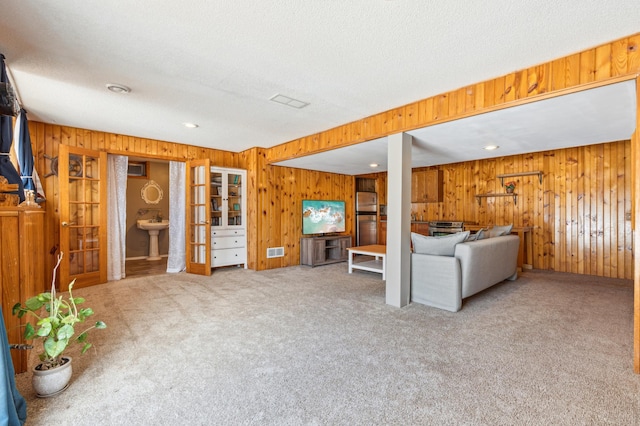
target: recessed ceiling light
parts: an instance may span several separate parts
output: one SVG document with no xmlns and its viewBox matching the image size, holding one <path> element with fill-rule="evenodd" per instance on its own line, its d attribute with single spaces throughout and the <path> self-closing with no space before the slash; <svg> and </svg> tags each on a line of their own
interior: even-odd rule
<svg viewBox="0 0 640 426">
<path fill-rule="evenodd" d="M 196 124 L 194 123 L 187 122 L 183 123 L 184 126 L 188 128 L 196 128 L 200 127 Z"/>
<path fill-rule="evenodd" d="M 483 148 L 483 149 L 491 151 L 491 150 L 495 150 L 499 148 L 499 146 L 495 145 L 488 145 Z"/>
<path fill-rule="evenodd" d="M 106 86 L 109 91 L 116 93 L 130 93 L 131 91 L 132 90 L 128 87 L 120 84 L 111 83 L 106 84 Z"/>
<path fill-rule="evenodd" d="M 299 109 L 303 108 L 309 105 L 309 103 L 305 102 L 280 94 L 276 94 L 270 98 L 271 101 Z"/>
<path fill-rule="evenodd" d="M 372 168 L 376 168 L 380 165 L 376 163 L 372 163 L 368 165 Z"/>
</svg>

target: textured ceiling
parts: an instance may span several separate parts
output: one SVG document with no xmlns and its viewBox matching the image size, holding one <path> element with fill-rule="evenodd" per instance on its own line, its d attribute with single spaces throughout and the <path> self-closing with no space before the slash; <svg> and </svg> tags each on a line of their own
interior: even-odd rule
<svg viewBox="0 0 640 426">
<path fill-rule="evenodd" d="M 19 95 L 32 120 L 234 151 L 279 144 L 453 89 L 521 69 L 638 32 L 640 13 L 637 0 L 608 1 L 590 0 L 515 2 L 511 0 L 438 2 L 419 0 L 296 0 L 228 1 L 194 0 L 187 2 L 159 0 L 89 2 L 85 0 L 44 1 L 40 0 L 4 1 L 0 15 L 0 51 L 4 54 Z M 311 104 L 298 110 L 268 101 L 279 93 Z M 105 90 L 106 83 L 118 83 L 131 87 L 130 94 L 118 95 Z M 200 127 L 189 131 L 181 123 L 196 122 Z"/>
</svg>

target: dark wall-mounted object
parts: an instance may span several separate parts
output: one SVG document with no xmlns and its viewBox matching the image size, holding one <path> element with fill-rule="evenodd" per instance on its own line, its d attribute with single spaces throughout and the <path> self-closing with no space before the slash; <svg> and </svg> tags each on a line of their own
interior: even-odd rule
<svg viewBox="0 0 640 426">
<path fill-rule="evenodd" d="M 128 168 L 127 173 L 128 177 L 144 178 L 147 179 L 149 178 L 149 162 L 135 161 L 128 161 Z"/>
<path fill-rule="evenodd" d="M 16 100 L 14 92 L 9 83 L 0 83 L 0 115 L 16 116 L 18 112 Z"/>
</svg>

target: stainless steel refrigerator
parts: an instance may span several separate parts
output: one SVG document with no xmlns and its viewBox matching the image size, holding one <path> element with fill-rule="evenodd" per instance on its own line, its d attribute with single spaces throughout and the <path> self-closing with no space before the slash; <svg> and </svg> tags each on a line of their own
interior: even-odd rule
<svg viewBox="0 0 640 426">
<path fill-rule="evenodd" d="M 358 246 L 373 245 L 378 244 L 377 239 L 377 193 L 373 192 L 356 192 L 356 245 Z"/>
</svg>

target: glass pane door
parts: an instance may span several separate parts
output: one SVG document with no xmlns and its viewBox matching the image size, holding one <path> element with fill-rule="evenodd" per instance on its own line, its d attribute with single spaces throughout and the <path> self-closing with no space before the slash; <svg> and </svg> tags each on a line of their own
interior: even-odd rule
<svg viewBox="0 0 640 426">
<path fill-rule="evenodd" d="M 61 251 L 64 255 L 61 267 L 60 287 L 65 291 L 70 281 L 76 278 L 76 288 L 84 286 L 106 282 L 106 211 L 100 207 L 106 205 L 106 154 L 80 148 L 61 146 L 59 160 L 59 174 L 61 193 Z"/>
<path fill-rule="evenodd" d="M 241 223 L 242 213 L 242 184 L 243 184 L 241 175 L 232 173 L 228 175 L 227 189 L 228 199 L 227 225 L 232 226 L 237 226 L 244 225 Z"/>
<path fill-rule="evenodd" d="M 224 197 L 223 174 L 216 171 L 211 171 L 210 175 L 211 203 L 211 226 L 216 227 L 220 227 L 225 225 L 223 219 L 223 211 L 225 206 Z"/>
<path fill-rule="evenodd" d="M 187 166 L 187 209 L 188 213 L 187 218 L 188 239 L 187 246 L 187 272 L 195 273 L 205 275 L 210 275 L 211 271 L 210 264 L 210 251 L 211 247 L 210 226 L 210 217 L 211 203 L 209 179 L 209 159 L 193 161 L 189 162 Z"/>
</svg>

